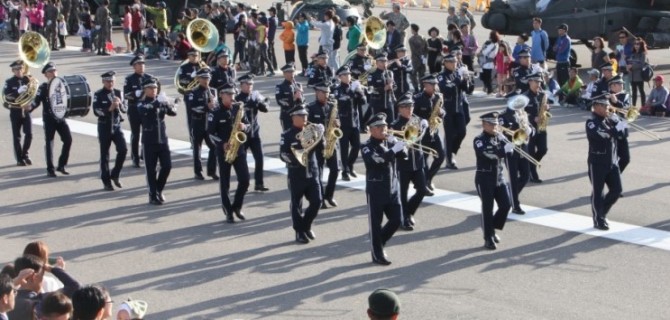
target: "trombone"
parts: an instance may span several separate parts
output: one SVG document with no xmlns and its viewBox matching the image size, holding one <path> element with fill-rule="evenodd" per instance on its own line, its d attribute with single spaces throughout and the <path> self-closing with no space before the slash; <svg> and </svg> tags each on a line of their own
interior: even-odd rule
<svg viewBox="0 0 670 320">
<path fill-rule="evenodd" d="M 408 128 L 401 130 L 397 130 L 387 129 L 387 135 L 391 135 L 397 137 L 398 140 L 405 142 L 407 148 L 413 150 L 419 151 L 428 155 L 435 157 L 439 156 L 438 155 L 437 151 L 429 147 L 415 143 L 421 139 L 418 134 L 419 130 L 413 126 L 408 126 Z"/>
<path fill-rule="evenodd" d="M 499 125 L 495 131 L 497 133 L 501 133 L 502 130 L 501 140 L 506 143 L 512 143 L 514 146 L 514 151 L 534 165 L 539 168 L 541 165 L 540 161 L 539 161 L 534 158 L 521 147 L 525 142 L 527 138 L 527 133 L 522 129 L 512 130 Z M 505 135 L 506 133 L 513 137 L 511 142 Z M 501 127 L 500 131 L 497 130 Z"/>
<path fill-rule="evenodd" d="M 638 118 L 640 114 L 639 109 L 635 107 L 630 107 L 629 109 L 619 108 L 614 107 L 610 105 L 609 110 L 610 112 L 618 115 L 622 115 L 624 119 L 628 122 L 628 125 L 649 138 L 656 141 L 661 140 L 660 136 L 649 130 L 645 128 L 640 125 L 634 123 Z"/>
</svg>

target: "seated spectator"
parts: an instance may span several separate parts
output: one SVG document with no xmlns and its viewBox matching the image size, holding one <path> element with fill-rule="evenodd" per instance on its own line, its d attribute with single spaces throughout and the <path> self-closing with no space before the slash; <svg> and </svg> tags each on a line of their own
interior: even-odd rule
<svg viewBox="0 0 670 320">
<path fill-rule="evenodd" d="M 542 88 L 548 95 L 548 103 L 553 106 L 558 106 L 559 104 L 558 93 L 560 89 L 560 86 L 557 81 L 553 76 L 551 72 L 546 71 L 542 73 L 546 85 Z"/>
<path fill-rule="evenodd" d="M 24 255 L 28 254 L 33 255 L 39 257 L 42 261 L 51 262 L 55 263 L 57 259 L 49 260 L 49 249 L 45 242 L 40 241 L 36 241 L 28 244 L 24 249 L 23 253 Z M 53 292 L 63 288 L 63 284 L 59 281 L 53 277 L 49 275 L 45 275 L 42 285 L 42 292 L 45 293 Z"/>
<path fill-rule="evenodd" d="M 594 90 L 594 86 L 596 86 L 598 81 L 600 77 L 600 72 L 596 69 L 592 69 L 588 72 L 589 76 L 589 81 L 588 85 L 586 85 L 584 90 L 582 90 L 581 97 L 579 98 L 577 103 L 582 110 L 590 110 L 591 98 L 591 94 Z"/>
<path fill-rule="evenodd" d="M 92 286 L 87 286 L 81 288 L 74 293 L 72 297 L 72 302 L 74 310 L 72 320 L 100 320 L 104 319 L 105 306 L 108 302 L 105 298 L 104 294 L 98 287 Z"/>
<path fill-rule="evenodd" d="M 558 93 L 560 103 L 563 105 L 564 103 L 567 107 L 571 107 L 577 104 L 577 100 L 581 93 L 581 89 L 583 85 L 582 81 L 578 74 L 577 68 L 571 66 L 569 73 L 569 79 L 561 88 Z"/>
<path fill-rule="evenodd" d="M 192 48 L 190 44 L 186 38 L 185 34 L 180 32 L 177 37 L 177 40 L 174 46 L 175 55 L 175 59 L 178 60 L 186 60 L 188 57 L 188 53 L 191 49 Z"/>
<path fill-rule="evenodd" d="M 72 314 L 73 308 L 71 300 L 66 295 L 61 292 L 52 292 L 45 295 L 41 303 L 40 316 L 39 320 L 68 320 Z"/>
<path fill-rule="evenodd" d="M 376 289 L 368 298 L 368 303 L 369 307 L 367 312 L 369 319 L 378 320 L 394 320 L 398 319 L 400 306 L 400 302 L 399 299 L 395 293 L 387 289 Z"/>
<path fill-rule="evenodd" d="M 120 306 L 116 318 L 118 320 L 141 320 L 145 317 L 147 310 L 148 305 L 147 302 L 139 300 L 129 300 L 123 302 Z"/>
<path fill-rule="evenodd" d="M 153 21 L 149 20 L 146 24 L 146 27 L 144 31 L 144 35 L 147 42 L 152 41 L 155 43 L 158 41 L 158 33 L 156 29 L 155 29 L 153 25 Z"/>
<path fill-rule="evenodd" d="M 159 52 L 159 56 L 162 60 L 166 60 L 167 58 L 172 56 L 172 46 L 171 42 L 167 36 L 166 32 L 163 30 L 159 30 L 158 33 L 158 40 L 157 44 Z"/>
<path fill-rule="evenodd" d="M 17 291 L 14 287 L 12 279 L 10 275 L 2 273 L 4 274 L 0 274 L 0 319 L 8 319 L 6 313 L 14 309 L 15 303 L 15 299 Z"/>
<path fill-rule="evenodd" d="M 659 75 L 654 78 L 654 87 L 649 94 L 644 105 L 639 111 L 643 114 L 654 115 L 664 117 L 666 110 L 666 101 L 668 97 L 669 92 L 667 88 L 665 88 L 663 84 L 664 80 L 663 76 Z"/>
<path fill-rule="evenodd" d="M 76 290 L 80 288 L 80 284 L 63 270 L 64 262 L 62 258 L 58 259 L 55 266 L 51 266 L 35 255 L 25 255 L 16 259 L 14 263 L 15 271 L 19 276 L 20 288 L 16 296 L 16 304 L 14 310 L 8 313 L 9 319 L 32 319 L 32 315 L 37 311 L 42 310 L 40 305 L 44 295 L 42 292 L 42 283 L 45 272 L 49 272 L 64 284 L 62 291 L 67 297 L 71 296 Z"/>
</svg>

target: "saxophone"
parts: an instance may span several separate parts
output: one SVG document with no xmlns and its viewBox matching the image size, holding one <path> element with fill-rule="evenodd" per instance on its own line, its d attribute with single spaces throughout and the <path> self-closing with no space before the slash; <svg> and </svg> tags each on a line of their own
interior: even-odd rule
<svg viewBox="0 0 670 320">
<path fill-rule="evenodd" d="M 240 146 L 247 141 L 247 137 L 245 133 L 240 130 L 239 129 L 244 113 L 244 110 L 242 104 L 238 104 L 238 108 L 230 137 L 228 141 L 228 150 L 225 151 L 225 161 L 230 164 L 231 164 L 236 160 Z"/>
<path fill-rule="evenodd" d="M 325 129 L 325 145 L 323 153 L 325 159 L 329 159 L 333 156 L 336 145 L 338 140 L 343 136 L 343 132 L 338 128 L 336 127 L 336 123 L 338 112 L 338 105 L 337 100 L 333 99 L 328 102 L 333 105 L 332 106 L 329 117 L 329 120 Z"/>
<path fill-rule="evenodd" d="M 543 93 L 543 98 L 539 107 L 538 114 L 538 122 L 537 120 L 538 131 L 543 132 L 545 132 L 547 128 L 549 120 L 552 116 L 550 112 L 548 110 L 548 97 L 546 93 Z"/>
<path fill-rule="evenodd" d="M 303 130 L 296 135 L 296 139 L 301 142 L 302 149 L 297 149 L 291 145 L 291 150 L 297 159 L 303 167 L 307 167 L 309 162 L 309 152 L 317 146 L 322 140 L 324 131 L 323 127 L 318 124 L 308 123 Z"/>
<path fill-rule="evenodd" d="M 441 126 L 443 122 L 442 116 L 442 112 L 443 101 L 442 97 L 437 93 L 438 100 L 434 103 L 430 117 L 428 118 L 429 128 L 430 135 L 435 135 L 438 131 L 439 126 Z"/>
</svg>

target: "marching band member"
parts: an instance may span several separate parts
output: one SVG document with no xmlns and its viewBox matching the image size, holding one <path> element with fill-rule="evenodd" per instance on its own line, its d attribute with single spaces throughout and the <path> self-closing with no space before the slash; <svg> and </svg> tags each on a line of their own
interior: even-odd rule
<svg viewBox="0 0 670 320">
<path fill-rule="evenodd" d="M 319 181 L 322 185 L 323 197 L 322 209 L 328 208 L 327 202 L 333 207 L 337 207 L 337 203 L 334 198 L 334 194 L 338 175 L 340 170 L 340 165 L 338 157 L 339 142 L 336 142 L 335 150 L 332 157 L 325 159 L 324 152 L 325 142 L 320 144 L 315 148 L 316 152 L 317 163 L 319 168 Z M 321 124 L 328 129 L 328 123 L 330 123 L 330 118 L 334 105 L 329 101 L 330 87 L 330 83 L 322 83 L 314 84 L 316 100 L 306 106 L 309 114 L 308 119 L 309 123 Z M 325 164 L 329 170 L 329 174 L 325 188 L 323 186 L 323 169 Z M 340 128 L 340 122 L 338 118 L 334 121 L 336 128 Z"/>
<path fill-rule="evenodd" d="M 372 263 L 383 265 L 391 265 L 383 249 L 401 224 L 402 207 L 399 192 L 400 186 L 398 180 L 398 174 L 396 164 L 396 158 L 403 158 L 407 156 L 404 142 L 398 140 L 387 134 L 387 122 L 385 113 L 377 113 L 367 123 L 370 133 L 370 139 L 363 144 L 361 152 L 366 169 L 366 195 L 369 213 L 369 226 L 372 249 Z M 387 223 L 382 226 L 384 215 L 387 219 Z"/>
<path fill-rule="evenodd" d="M 515 91 L 511 92 L 508 96 L 519 94 L 524 92 L 528 90 L 528 83 L 526 80 L 526 76 L 531 73 L 530 64 L 530 52 L 524 50 L 519 53 L 518 58 L 518 66 L 512 71 L 512 75 L 515 81 Z"/>
<path fill-rule="evenodd" d="M 332 67 L 327 64 L 328 57 L 328 53 L 320 53 L 315 57 L 317 58 L 316 63 L 312 72 L 309 77 L 308 86 L 314 86 L 320 83 L 329 83 L 333 82 L 334 74 L 335 73 Z"/>
<path fill-rule="evenodd" d="M 144 93 L 144 98 L 138 102 L 137 106 L 141 121 L 142 131 L 142 140 L 145 166 L 149 191 L 149 203 L 155 205 L 161 205 L 166 201 L 163 192 L 165 186 L 172 167 L 170 150 L 165 122 L 165 116 L 176 116 L 176 106 L 168 100 L 164 93 L 157 95 L 158 87 L 157 79 L 153 78 L 147 80 L 143 83 Z M 160 164 L 160 170 L 157 175 L 156 169 L 158 164 Z"/>
<path fill-rule="evenodd" d="M 197 72 L 200 68 L 200 52 L 194 49 L 188 50 L 187 57 L 188 63 L 183 64 L 179 67 L 178 76 L 178 82 L 181 87 L 185 87 L 189 85 L 197 76 Z M 191 134 L 192 128 L 190 113 L 187 107 L 186 111 L 187 125 L 189 136 L 191 141 L 189 142 L 193 143 Z M 189 92 L 183 92 L 183 98 L 185 102 L 188 97 Z"/>
<path fill-rule="evenodd" d="M 135 168 L 139 168 L 141 155 L 140 156 L 139 146 L 141 130 L 141 120 L 137 106 L 144 91 L 143 88 L 143 83 L 148 80 L 153 78 L 152 75 L 145 73 L 145 63 L 144 56 L 138 55 L 131 60 L 130 63 L 134 70 L 133 74 L 129 75 L 125 78 L 123 90 L 124 96 L 128 104 L 128 108 L 127 113 L 131 131 L 131 159 Z"/>
<path fill-rule="evenodd" d="M 246 151 L 243 145 L 238 145 L 237 154 L 233 155 L 234 159 L 226 159 L 228 152 L 232 146 L 230 142 L 234 131 L 244 132 L 248 136 L 249 127 L 248 122 L 243 114 L 237 128 L 234 127 L 238 113 L 245 113 L 243 104 L 234 102 L 235 87 L 230 84 L 225 84 L 219 92 L 220 96 L 219 106 L 210 112 L 208 116 L 208 121 L 207 130 L 216 147 L 216 153 L 219 165 L 219 170 L 221 175 L 220 182 L 220 194 L 222 202 L 222 208 L 226 217 L 226 223 L 234 223 L 233 213 L 239 220 L 245 220 L 246 218 L 242 211 L 244 198 L 249 186 L 249 171 L 246 159 Z M 231 203 L 229 195 L 231 167 L 234 168 L 238 183 L 233 202 Z"/>
<path fill-rule="evenodd" d="M 292 118 L 289 111 L 295 106 L 303 103 L 303 98 L 302 85 L 296 81 L 294 76 L 295 68 L 292 62 L 281 68 L 284 76 L 284 81 L 277 85 L 275 89 L 275 96 L 277 103 L 280 107 L 280 120 L 283 130 L 287 130 L 292 127 Z"/>
<path fill-rule="evenodd" d="M 454 157 L 458 152 L 462 142 L 466 134 L 466 126 L 470 119 L 469 111 L 465 103 L 465 92 L 469 90 L 471 83 L 466 79 L 462 78 L 458 71 L 456 73 L 456 58 L 452 55 L 448 55 L 443 58 L 444 69 L 437 77 L 439 87 L 441 92 L 446 113 L 444 119 L 443 124 L 445 135 L 445 140 L 446 168 L 455 170 L 458 169 Z"/>
<path fill-rule="evenodd" d="M 418 208 L 426 194 L 426 178 L 424 168 L 425 161 L 423 151 L 415 149 L 407 150 L 407 157 L 397 159 L 397 171 L 399 172 L 400 190 L 400 196 L 402 208 L 402 214 L 401 227 L 406 230 L 413 230 L 415 223 L 414 216 Z M 416 126 L 419 131 L 417 141 L 419 145 L 428 127 L 428 121 L 413 114 L 414 102 L 410 95 L 405 95 L 398 103 L 398 109 L 399 117 L 391 124 L 391 128 L 398 131 L 402 131 L 407 130 L 409 126 Z M 415 194 L 408 200 L 408 192 L 410 181 L 414 186 Z"/>
<path fill-rule="evenodd" d="M 544 101 L 544 96 L 546 93 L 541 90 L 542 77 L 540 73 L 534 73 L 526 76 L 526 80 L 530 89 L 522 94 L 528 97 L 530 101 L 525 108 L 529 122 L 532 127 L 533 133 L 530 137 L 528 144 L 528 151 L 531 156 L 538 161 L 541 161 L 548 151 L 547 144 L 547 132 L 538 130 L 538 117 L 542 102 Z M 530 164 L 530 182 L 537 183 L 541 183 L 544 181 L 539 178 L 536 165 Z M 549 107 L 550 106 L 546 106 L 548 111 Z"/>
<path fill-rule="evenodd" d="M 609 92 L 609 82 L 613 77 L 613 68 L 612 63 L 608 62 L 600 66 L 602 77 L 598 80 L 596 82 L 591 93 L 592 98 Z"/>
<path fill-rule="evenodd" d="M 70 175 L 65 169 L 68 161 L 72 142 L 72 138 L 69 126 L 65 118 L 61 119 L 56 117 L 53 113 L 52 107 L 49 95 L 48 83 L 57 76 L 56 66 L 50 62 L 43 67 L 42 72 L 45 76 L 47 81 L 41 84 L 38 89 L 36 97 L 32 104 L 31 109 L 33 110 L 41 105 L 43 108 L 43 119 L 46 143 L 45 150 L 45 156 L 47 164 L 47 177 L 57 177 L 54 171 L 53 158 L 53 146 L 55 133 L 57 132 L 63 144 L 57 166 L 55 170 L 65 175 Z"/>
<path fill-rule="evenodd" d="M 376 56 L 376 69 L 368 75 L 367 83 L 370 89 L 369 106 L 371 109 L 373 114 L 384 113 L 387 115 L 386 120 L 390 123 L 395 117 L 395 108 L 394 103 L 395 99 L 394 92 L 394 82 L 393 75 L 387 68 L 387 63 L 388 59 L 386 53 L 381 53 Z"/>
<path fill-rule="evenodd" d="M 296 232 L 295 241 L 304 244 L 309 243 L 310 240 L 315 240 L 315 234 L 312 230 L 312 224 L 317 215 L 322 202 L 321 185 L 319 181 L 319 171 L 316 156 L 317 151 L 314 149 L 307 151 L 307 162 L 303 165 L 292 150 L 303 150 L 306 146 L 302 146 L 302 141 L 298 139 L 298 134 L 306 132 L 303 130 L 307 124 L 307 120 L 308 112 L 304 105 L 298 104 L 289 111 L 292 122 L 291 127 L 282 133 L 280 143 L 280 158 L 286 163 L 288 171 L 287 180 L 291 198 L 290 206 L 293 228 Z M 303 211 L 302 198 L 305 197 L 309 203 L 308 207 Z M 323 133 L 324 129 L 322 125 L 316 125 L 318 130 Z"/>
<path fill-rule="evenodd" d="M 507 153 L 504 160 L 510 177 L 510 188 L 512 200 L 512 213 L 523 215 L 526 212 L 521 208 L 520 203 L 519 196 L 529 180 L 530 174 L 530 166 L 529 161 L 517 152 Z M 499 125 L 512 131 L 523 130 L 529 136 L 533 135 L 532 129 L 528 123 L 527 118 L 521 119 L 520 116 L 524 116 L 523 110 L 526 106 L 526 104 L 515 106 L 509 103 L 506 109 L 498 114 Z M 528 153 L 527 141 L 517 147 Z M 513 141 L 513 137 L 506 133 L 502 133 L 507 136 L 509 141 Z"/>
<path fill-rule="evenodd" d="M 441 98 L 436 89 L 438 82 L 434 75 L 429 74 L 421 78 L 421 82 L 423 87 L 423 91 L 413 96 L 414 102 L 414 114 L 421 118 L 429 121 L 433 113 L 433 109 Z M 439 170 L 446 157 L 443 143 L 439 134 L 439 129 L 434 132 L 426 132 L 423 137 L 421 143 L 437 152 L 432 163 L 428 167 L 428 157 L 424 157 L 425 161 L 426 195 L 431 196 L 434 194 L 434 187 L 432 181 Z M 443 105 L 439 107 L 437 118 L 443 122 L 445 113 Z"/>
<path fill-rule="evenodd" d="M 624 82 L 620 74 L 618 74 L 610 79 L 608 82 L 610 91 L 609 100 L 610 105 L 618 109 L 627 110 L 630 108 L 631 104 L 630 96 L 623 90 Z M 623 173 L 625 169 L 630 162 L 630 155 L 628 139 L 628 130 L 625 129 L 622 136 L 617 139 L 617 147 L 618 165 L 621 173 Z"/>
<path fill-rule="evenodd" d="M 243 103 L 247 119 L 250 124 L 250 128 L 244 148 L 251 150 L 255 163 L 254 171 L 255 191 L 268 191 L 269 189 L 264 184 L 263 171 L 264 165 L 264 161 L 262 143 L 260 135 L 260 125 L 258 117 L 258 112 L 268 113 L 268 106 L 267 99 L 262 97 L 258 91 L 253 91 L 254 79 L 254 74 L 247 74 L 237 79 L 240 84 L 240 93 L 235 97 L 235 101 Z"/>
<path fill-rule="evenodd" d="M 17 162 L 17 166 L 24 166 L 33 164 L 28 154 L 32 140 L 32 124 L 30 102 L 24 106 L 20 106 L 20 108 L 10 108 L 10 118 L 12 129 L 14 153 Z M 5 97 L 12 102 L 21 94 L 28 89 L 29 79 L 23 73 L 24 63 L 20 59 L 10 64 L 13 76 L 7 79 L 3 88 Z M 21 130 L 23 130 L 24 138 L 23 144 L 21 144 Z"/>
<path fill-rule="evenodd" d="M 350 60 L 348 64 L 350 68 L 352 77 L 355 79 L 360 79 L 360 77 L 370 70 L 372 67 L 369 55 L 367 53 L 367 43 L 362 43 L 357 46 L 357 51 L 355 55 Z"/>
<path fill-rule="evenodd" d="M 229 65 L 229 55 L 228 50 L 222 50 L 217 56 L 217 64 L 211 74 L 212 76 L 210 82 L 210 86 L 218 90 L 225 84 L 235 84 L 236 72 L 234 68 Z"/>
<path fill-rule="evenodd" d="M 105 191 L 114 191 L 112 181 L 117 188 L 123 188 L 119 178 L 126 157 L 127 151 L 126 141 L 123 133 L 121 129 L 121 123 L 123 120 L 121 113 L 126 113 L 126 108 L 123 98 L 122 92 L 114 87 L 116 72 L 110 71 L 101 75 L 103 84 L 103 88 L 95 92 L 93 98 L 93 109 L 94 113 L 98 118 L 98 138 L 100 146 L 100 162 L 101 178 Z M 109 149 L 112 143 L 114 143 L 117 153 L 114 166 L 110 174 L 109 163 Z"/>
<path fill-rule="evenodd" d="M 395 49 L 397 58 L 389 62 L 388 69 L 393 73 L 393 77 L 396 82 L 396 87 L 394 91 L 395 97 L 398 101 L 405 93 L 409 92 L 414 93 L 414 88 L 410 80 L 410 76 L 413 71 L 413 67 L 410 59 L 406 54 L 407 50 L 404 45 L 401 45 Z"/>
<path fill-rule="evenodd" d="M 356 178 L 357 174 L 354 170 L 354 165 L 358 157 L 360 149 L 360 119 L 362 106 L 366 104 L 366 97 L 359 81 L 351 82 L 351 71 L 346 65 L 339 68 L 337 72 L 340 82 L 333 88 L 333 94 L 338 104 L 338 114 L 343 135 L 339 141 L 340 147 L 340 157 L 343 164 L 342 179 L 345 181 L 350 181 L 350 176 Z"/>
<path fill-rule="evenodd" d="M 474 139 L 473 143 L 476 156 L 476 166 L 475 183 L 478 194 L 482 203 L 482 225 L 485 243 L 484 247 L 493 251 L 497 248 L 496 243 L 500 243 L 500 238 L 495 234 L 495 229 L 502 230 L 505 224 L 511 205 L 509 190 L 504 178 L 502 162 L 506 155 L 504 154 L 513 152 L 514 148 L 512 143 L 504 143 L 500 132 L 495 131 L 499 121 L 497 112 L 491 112 L 481 116 L 483 132 Z M 493 210 L 494 206 L 494 200 L 499 209 L 494 214 Z"/>
<path fill-rule="evenodd" d="M 606 218 L 608 213 L 620 196 L 622 189 L 617 153 L 617 140 L 623 137 L 627 124 L 626 120 L 621 120 L 614 113 L 608 114 L 608 100 L 605 94 L 593 98 L 592 109 L 592 117 L 586 121 L 586 132 L 589 144 L 588 170 L 593 192 L 591 196 L 591 200 L 594 228 L 601 230 L 609 230 L 608 222 Z M 608 193 L 603 195 L 605 184 L 608 189 Z"/>
<path fill-rule="evenodd" d="M 203 68 L 197 71 L 196 76 L 199 86 L 187 94 L 185 102 L 190 119 L 191 127 L 190 135 L 192 143 L 192 155 L 194 163 L 194 178 L 197 180 L 204 180 L 202 173 L 201 154 L 202 142 L 204 141 L 209 149 L 207 163 L 207 175 L 214 180 L 220 180 L 216 173 L 216 147 L 209 137 L 207 130 L 207 123 L 208 113 L 213 109 L 217 102 L 217 98 L 216 89 L 210 86 L 210 82 L 211 76 L 209 68 Z"/>
</svg>

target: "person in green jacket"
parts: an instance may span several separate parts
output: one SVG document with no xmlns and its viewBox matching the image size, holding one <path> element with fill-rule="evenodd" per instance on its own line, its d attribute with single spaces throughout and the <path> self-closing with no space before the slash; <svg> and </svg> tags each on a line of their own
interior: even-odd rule
<svg viewBox="0 0 670 320">
<path fill-rule="evenodd" d="M 577 102 L 580 95 L 583 84 L 583 82 L 578 75 L 577 67 L 571 67 L 569 71 L 569 78 L 560 89 L 558 94 L 561 105 L 566 104 L 569 106 L 577 105 Z"/>
<path fill-rule="evenodd" d="M 361 42 L 361 29 L 360 25 L 358 25 L 357 21 L 357 17 L 350 16 L 346 19 L 349 29 L 347 33 L 348 42 L 347 49 L 349 53 L 356 50 L 358 46 Z"/>
<path fill-rule="evenodd" d="M 165 2 L 160 2 L 156 3 L 156 8 L 148 5 L 143 5 L 144 10 L 154 16 L 155 26 L 159 31 L 162 30 L 166 32 L 166 35 L 169 31 L 167 21 L 167 13 L 166 6 Z"/>
</svg>

